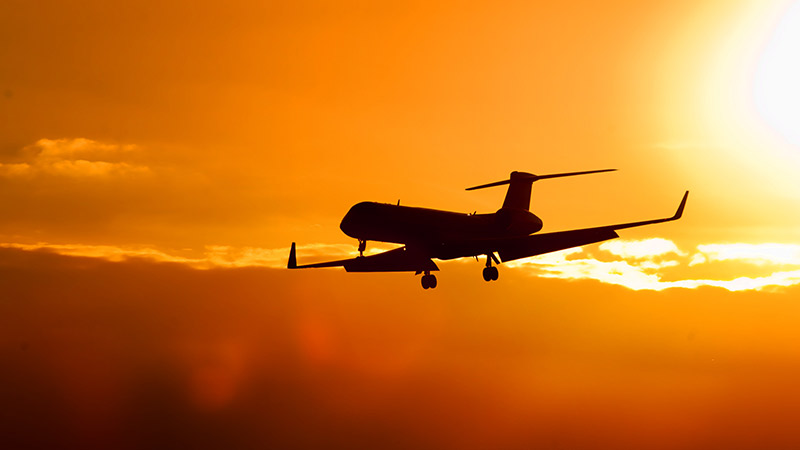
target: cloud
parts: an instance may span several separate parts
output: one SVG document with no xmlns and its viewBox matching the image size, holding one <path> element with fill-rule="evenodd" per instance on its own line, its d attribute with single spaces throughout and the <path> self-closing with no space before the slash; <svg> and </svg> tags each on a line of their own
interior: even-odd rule
<svg viewBox="0 0 800 450">
<path fill-rule="evenodd" d="M 42 159 L 69 159 L 94 158 L 111 155 L 117 155 L 128 152 L 135 151 L 138 147 L 134 145 L 121 145 L 104 143 L 84 138 L 76 138 L 72 139 L 41 139 L 27 149 L 34 152 Z"/>
<path fill-rule="evenodd" d="M 33 170 L 30 164 L 24 163 L 8 163 L 6 164 L 0 163 L 0 176 L 21 176 L 30 174 Z"/>
<path fill-rule="evenodd" d="M 199 252 L 174 252 L 163 251 L 150 246 L 124 246 L 73 244 L 57 244 L 40 242 L 33 244 L 9 243 L 0 243 L 0 248 L 18 249 L 28 251 L 45 251 L 67 256 L 88 257 L 117 262 L 133 259 L 146 259 L 151 261 L 184 264 L 197 269 L 255 267 L 278 268 L 285 268 L 288 261 L 289 247 L 273 248 L 249 247 L 238 247 L 222 245 L 209 245 Z M 355 246 L 346 244 L 332 244 L 314 243 L 304 245 L 298 249 L 300 263 L 324 260 L 352 258 L 358 254 Z M 392 247 L 372 245 L 365 253 L 369 255 L 388 250 Z M 179 253 L 198 253 L 193 256 Z"/>
<path fill-rule="evenodd" d="M 731 291 L 758 290 L 774 287 L 785 287 L 800 284 L 800 246 L 792 244 L 707 244 L 697 246 L 697 251 L 690 254 L 679 249 L 672 241 L 658 238 L 642 240 L 621 240 L 600 245 L 597 252 L 581 248 L 568 249 L 508 263 L 504 266 L 527 271 L 536 277 L 572 280 L 594 280 L 635 290 L 648 290 L 659 291 L 672 288 L 694 289 L 705 286 L 717 287 Z M 273 248 L 208 245 L 198 252 L 160 250 L 151 246 L 125 246 L 37 243 L 36 244 L 0 243 L 0 248 L 10 248 L 30 251 L 42 250 L 62 255 L 98 258 L 110 261 L 122 261 L 130 259 L 145 259 L 153 261 L 183 264 L 198 269 L 258 267 L 285 268 L 290 247 Z M 354 245 L 314 243 L 298 247 L 298 258 L 300 264 L 356 257 L 357 253 Z M 701 264 L 708 266 L 727 261 L 744 262 L 734 266 L 732 275 L 725 277 L 697 277 L 697 266 Z M 764 275 L 755 275 L 750 267 L 770 264 L 772 270 Z M 391 246 L 371 245 L 366 254 L 374 254 L 391 249 Z"/>
<path fill-rule="evenodd" d="M 754 292 L 734 296 L 722 290 L 665 295 L 629 291 L 611 286 L 538 279 L 526 281 L 520 270 L 507 271 L 498 283 L 484 284 L 474 270 L 456 263 L 436 292 L 421 290 L 410 275 L 354 277 L 335 271 L 227 270 L 197 271 L 174 265 L 114 263 L 0 249 L 0 267 L 14 276 L 0 277 L 2 290 L 0 395 L 13 410 L 0 424 L 6 448 L 321 448 L 332 449 L 375 448 L 461 449 L 467 446 L 481 448 L 569 448 L 649 449 L 657 438 L 664 448 L 704 448 L 708 442 L 722 442 L 725 449 L 751 448 L 753 428 L 770 438 L 764 448 L 794 448 L 800 393 L 796 348 L 800 333 L 786 307 L 795 290 L 783 296 Z"/>
<path fill-rule="evenodd" d="M 158 248 L 200 248 L 207 243 L 241 243 L 241 237 L 258 233 L 278 235 L 282 226 L 296 219 L 295 210 L 290 215 L 279 195 L 271 191 L 269 179 L 251 176 L 226 164 L 209 164 L 194 157 L 202 148 L 154 141 L 135 145 L 80 138 L 40 139 L 28 145 L 0 152 L 0 242 L 35 243 L 94 243 L 159 244 Z M 298 214 L 316 214 L 317 208 L 313 211 L 295 206 Z M 209 235 L 216 240 L 209 242 Z"/>
<path fill-rule="evenodd" d="M 526 268 L 538 277 L 575 280 L 590 279 L 605 283 L 623 286 L 635 290 L 653 290 L 658 291 L 670 288 L 685 288 L 692 289 L 704 286 L 719 287 L 730 291 L 757 290 L 772 287 L 783 287 L 800 284 L 800 245 L 778 243 L 758 244 L 735 243 L 731 244 L 707 244 L 697 246 L 697 251 L 691 254 L 682 251 L 671 241 L 664 239 L 649 239 L 645 240 L 622 240 L 610 241 L 599 246 L 600 253 L 596 255 L 589 253 L 582 248 L 548 254 L 510 263 L 509 266 Z M 734 268 L 739 275 L 722 279 L 692 277 L 693 268 L 701 264 L 709 265 L 725 261 L 735 261 L 741 263 Z M 774 265 L 774 271 L 764 276 L 754 276 L 748 266 L 763 266 L 767 264 Z M 678 279 L 665 280 L 664 269 L 671 269 L 671 274 L 682 274 Z"/>
<path fill-rule="evenodd" d="M 21 177 L 41 174 L 55 176 L 98 178 L 102 177 L 142 175 L 150 173 L 151 169 L 146 166 L 137 164 L 127 160 L 138 148 L 133 145 L 122 145 L 105 143 L 83 138 L 73 139 L 40 139 L 34 144 L 23 149 L 22 154 L 23 161 L 0 163 L 0 176 L 9 177 Z"/>
<path fill-rule="evenodd" d="M 661 280 L 660 276 L 656 271 L 664 267 L 671 267 L 678 264 L 674 261 L 666 261 L 660 264 L 652 261 L 638 261 L 638 257 L 631 261 L 621 259 L 610 261 L 603 261 L 585 254 L 583 249 L 569 249 L 569 253 L 559 252 L 555 254 L 539 256 L 508 264 L 513 267 L 520 267 L 530 270 L 537 276 L 545 278 L 555 278 L 575 280 L 582 279 L 591 279 L 611 284 L 624 286 L 636 290 L 646 289 L 653 290 L 660 290 L 670 287 L 677 287 Z"/>
<path fill-rule="evenodd" d="M 792 244 L 769 243 L 757 244 L 735 243 L 733 244 L 715 244 L 699 245 L 698 248 L 700 256 L 694 264 L 717 261 L 739 261 L 757 265 L 775 264 L 778 265 L 796 265 L 800 266 L 800 245 Z"/>
<path fill-rule="evenodd" d="M 666 239 L 658 238 L 647 239 L 635 241 L 631 240 L 614 240 L 603 243 L 598 248 L 624 258 L 633 258 L 637 259 L 650 258 L 661 256 L 672 253 L 679 255 L 684 255 L 673 242 Z"/>
<path fill-rule="evenodd" d="M 535 274 L 540 277 L 576 280 L 583 279 L 591 279 L 605 283 L 623 286 L 633 290 L 652 290 L 659 291 L 670 288 L 687 288 L 692 289 L 704 286 L 710 286 L 722 288 L 730 291 L 759 290 L 769 287 L 783 287 L 800 284 L 800 270 L 774 272 L 768 276 L 758 277 L 743 276 L 726 280 L 704 279 L 694 279 L 690 278 L 670 281 L 663 280 L 662 275 L 655 271 L 664 267 L 675 267 L 680 264 L 673 260 L 659 266 L 648 264 L 639 265 L 628 261 L 602 261 L 588 257 L 583 259 L 570 260 L 563 264 L 555 265 L 540 264 L 536 261 L 528 262 L 529 266 L 535 270 Z"/>
<path fill-rule="evenodd" d="M 145 246 L 126 246 L 67 244 L 38 243 L 34 244 L 8 243 L 0 243 L 0 248 L 18 249 L 28 251 L 35 251 L 42 250 L 66 256 L 72 256 L 98 258 L 118 262 L 133 258 L 143 258 L 159 262 L 174 262 L 197 266 L 203 260 L 194 258 L 190 258 L 173 255 Z"/>
</svg>

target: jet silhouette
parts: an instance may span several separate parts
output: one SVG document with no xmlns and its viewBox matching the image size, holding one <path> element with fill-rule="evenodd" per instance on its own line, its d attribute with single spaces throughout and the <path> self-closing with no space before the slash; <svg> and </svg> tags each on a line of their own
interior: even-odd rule
<svg viewBox="0 0 800 450">
<path fill-rule="evenodd" d="M 511 173 L 509 179 L 467 188 L 473 190 L 509 184 L 502 208 L 494 213 L 482 214 L 468 214 L 424 208 L 369 202 L 359 203 L 350 208 L 339 226 L 345 234 L 358 240 L 360 256 L 349 259 L 302 265 L 298 265 L 296 259 L 296 244 L 292 242 L 288 263 L 288 269 L 332 267 L 344 267 L 347 272 L 398 272 L 407 271 L 422 275 L 421 281 L 423 289 L 436 288 L 438 279 L 431 272 L 440 270 L 432 259 L 447 260 L 464 257 L 487 256 L 482 278 L 487 281 L 497 280 L 499 275 L 496 264 L 617 238 L 617 230 L 677 220 L 681 217 L 690 191 L 685 193 L 676 212 L 672 217 L 573 230 L 536 234 L 543 226 L 543 221 L 529 210 L 533 182 L 545 179 L 613 171 L 617 169 L 598 170 L 540 175 L 515 171 Z M 363 256 L 367 241 L 398 243 L 401 247 L 370 256 Z"/>
</svg>

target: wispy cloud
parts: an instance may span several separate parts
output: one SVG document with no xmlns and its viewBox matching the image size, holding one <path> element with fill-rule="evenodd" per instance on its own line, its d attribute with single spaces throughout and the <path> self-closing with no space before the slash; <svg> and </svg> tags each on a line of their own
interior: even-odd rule
<svg viewBox="0 0 800 450">
<path fill-rule="evenodd" d="M 243 267 L 257 267 L 280 268 L 286 267 L 290 248 L 237 247 L 220 245 L 208 245 L 195 256 L 187 256 L 146 246 L 125 246 L 39 243 L 32 244 L 10 243 L 0 243 L 0 248 L 9 248 L 30 251 L 49 251 L 60 255 L 99 258 L 111 261 L 121 261 L 138 258 L 159 262 L 165 262 L 185 264 L 198 269 L 208 269 L 218 267 L 238 268 Z M 303 254 L 298 255 L 301 263 L 332 259 L 355 257 L 358 253 L 354 245 L 313 243 L 303 245 L 302 249 L 297 250 Z M 365 253 L 375 254 L 392 248 L 387 246 L 373 246 Z"/>
<path fill-rule="evenodd" d="M 175 262 L 193 265 L 200 263 L 204 259 L 182 257 L 144 246 L 122 246 L 100 245 L 66 244 L 39 243 L 33 244 L 9 243 L 0 243 L 0 248 L 7 248 L 31 251 L 43 250 L 66 256 L 74 256 L 99 258 L 111 261 L 121 261 L 132 258 L 143 258 L 160 262 Z"/>
<path fill-rule="evenodd" d="M 800 266 L 800 245 L 793 244 L 766 243 L 758 244 L 732 243 L 734 244 L 711 244 L 698 246 L 698 255 L 702 255 L 702 262 L 729 261 L 739 261 L 757 265 L 765 265 L 769 264 L 780 265 L 795 265 Z M 694 264 L 702 263 L 699 259 Z"/>
<path fill-rule="evenodd" d="M 594 280 L 635 290 L 662 290 L 672 288 L 692 289 L 707 286 L 736 291 L 792 286 L 800 283 L 800 245 L 772 243 L 764 244 L 711 244 L 699 245 L 694 252 L 683 252 L 674 242 L 664 239 L 642 240 L 617 240 L 600 245 L 596 251 L 574 248 L 507 263 L 506 266 L 526 271 L 537 277 L 573 280 Z M 48 251 L 63 255 L 100 258 L 112 261 L 140 258 L 156 261 L 184 264 L 198 269 L 254 267 L 281 268 L 286 266 L 289 248 L 237 247 L 221 245 L 210 245 L 194 255 L 189 256 L 145 246 L 122 246 L 38 243 L 34 244 L 0 243 L 0 248 L 12 248 L 30 251 L 37 250 Z M 349 258 L 357 255 L 354 245 L 314 243 L 302 245 L 298 250 L 300 263 Z M 736 275 L 724 278 L 692 277 L 700 265 L 710 265 L 728 261 L 743 263 L 735 265 Z M 772 271 L 766 275 L 754 276 L 749 267 L 770 265 Z M 372 245 L 367 253 L 373 254 L 388 250 L 389 246 Z M 664 271 L 669 271 L 669 280 Z"/>
<path fill-rule="evenodd" d="M 758 290 L 770 287 L 782 287 L 800 284 L 800 246 L 793 244 L 770 243 L 762 244 L 713 244 L 699 245 L 694 252 L 683 252 L 671 241 L 663 239 L 610 241 L 599 246 L 600 253 L 594 254 L 581 249 L 572 249 L 510 263 L 508 265 L 529 269 L 534 275 L 546 278 L 576 279 L 590 279 L 638 290 L 662 290 L 670 288 L 695 288 L 706 286 L 723 288 L 731 291 Z M 741 263 L 736 268 L 741 275 L 723 279 L 698 278 L 690 277 L 699 264 L 709 265 L 723 261 L 735 261 Z M 768 275 L 754 276 L 747 266 L 772 264 L 774 270 Z M 664 269 L 670 269 L 672 277 L 679 275 L 678 279 L 665 280 Z"/>
<path fill-rule="evenodd" d="M 642 240 L 616 240 L 608 241 L 600 245 L 599 248 L 612 254 L 623 258 L 644 259 L 651 259 L 657 256 L 661 256 L 669 254 L 674 254 L 680 256 L 685 256 L 685 253 L 681 252 L 673 242 L 662 238 L 653 238 Z"/>
<path fill-rule="evenodd" d="M 100 177 L 142 175 L 151 172 L 149 167 L 129 161 L 130 155 L 136 151 L 138 147 L 131 145 L 121 145 L 105 143 L 83 138 L 74 139 L 42 139 L 22 150 L 22 161 L 0 163 L 0 176 L 9 177 L 20 177 L 44 174 L 71 177 L 86 177 L 95 178 Z"/>
</svg>

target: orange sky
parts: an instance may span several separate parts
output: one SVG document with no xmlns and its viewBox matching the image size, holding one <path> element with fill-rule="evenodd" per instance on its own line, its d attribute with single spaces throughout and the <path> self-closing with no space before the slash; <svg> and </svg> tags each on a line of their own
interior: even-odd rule
<svg viewBox="0 0 800 450">
<path fill-rule="evenodd" d="M 514 169 L 537 173 L 616 167 L 620 173 L 536 184 L 534 207 L 549 229 L 608 223 L 669 212 L 684 189 L 693 189 L 691 217 L 670 229 L 670 237 L 700 242 L 796 239 L 795 191 L 797 162 L 749 108 L 752 88 L 740 82 L 755 70 L 761 50 L 785 7 L 785 2 L 678 1 L 659 4 L 620 1 L 559 6 L 527 2 L 385 6 L 357 2 L 265 4 L 240 1 L 205 6 L 140 2 L 124 7 L 102 1 L 62 4 L 7 3 L 4 7 L 1 85 L 3 216 L 0 231 L 8 241 L 197 248 L 211 244 L 275 248 L 293 240 L 330 243 L 350 242 L 337 229 L 339 219 L 353 202 L 370 199 L 466 211 L 493 211 L 501 202 L 503 190 L 467 193 L 463 187 L 502 178 Z M 40 140 L 88 139 L 100 146 L 130 146 L 134 150 L 78 153 L 71 158 L 126 163 L 149 170 L 119 171 L 105 177 L 36 168 L 25 176 L 11 174 L 10 163 L 34 164 Z M 650 236 L 653 230 L 636 231 L 634 237 Z"/>
<path fill-rule="evenodd" d="M 242 406 L 213 379 L 239 376 L 235 365 L 290 361 L 303 367 L 274 371 L 258 368 L 265 395 L 297 372 L 304 377 L 283 401 L 294 404 L 309 396 L 325 405 L 315 420 L 330 424 L 346 409 L 349 431 L 376 425 L 374 439 L 409 425 L 417 434 L 407 442 L 457 448 L 460 427 L 484 423 L 475 436 L 513 448 L 533 442 L 554 446 L 575 426 L 585 432 L 564 448 L 588 447 L 594 439 L 618 448 L 661 437 L 676 426 L 688 448 L 707 448 L 721 429 L 754 420 L 752 406 L 776 411 L 796 369 L 793 292 L 800 279 L 800 134 L 795 56 L 800 50 L 800 7 L 790 1 L 723 0 L 642 2 L 407 2 L 400 4 L 349 1 L 229 2 L 38 2 L 11 0 L 0 5 L 0 245 L 9 331 L 0 335 L 6 353 L 29 347 L 30 364 L 8 376 L 34 379 L 31 391 L 55 384 L 74 405 L 91 409 L 93 390 L 76 381 L 88 373 L 127 396 L 146 374 L 161 382 L 205 385 L 196 401 L 248 423 L 271 415 Z M 686 188 L 692 191 L 683 220 L 623 232 L 623 240 L 503 266 L 499 283 L 484 284 L 475 261 L 443 263 L 436 294 L 420 289 L 418 279 L 406 274 L 363 276 L 332 270 L 298 274 L 275 270 L 284 265 L 289 243 L 297 240 L 300 263 L 354 254 L 355 243 L 340 232 L 338 222 L 351 205 L 365 199 L 469 212 L 492 212 L 502 204 L 503 188 L 467 193 L 463 188 L 504 178 L 513 170 L 542 173 L 617 168 L 620 172 L 536 183 L 531 206 L 549 232 L 671 215 Z M 92 347 L 83 355 L 71 345 L 117 335 L 100 324 L 107 316 L 124 315 L 130 306 L 138 312 L 126 323 L 144 342 L 125 341 L 124 362 L 107 362 L 110 347 Z M 196 296 L 206 305 L 173 337 L 152 330 L 159 309 L 134 303 L 165 302 L 179 315 Z M 444 387 L 425 407 L 463 414 L 427 429 L 415 427 L 416 406 L 402 397 Z M 206 344 L 230 357 L 231 373 L 201 372 L 199 381 L 186 381 L 195 357 L 205 359 Z M 269 314 L 252 302 L 271 301 L 304 314 L 277 315 L 287 322 L 265 332 L 254 318 Z M 121 292 L 94 278 L 110 272 L 146 281 L 150 290 Z M 787 442 L 790 412 L 772 424 L 758 423 L 777 443 Z M 80 302 L 74 321 L 57 319 L 63 310 L 46 306 L 64 297 Z M 212 337 L 204 326 L 215 329 L 216 302 L 238 304 Z M 366 387 L 347 399 L 331 398 L 339 381 L 353 389 L 365 380 Z M 75 435 L 94 418 L 74 425 L 52 416 L 53 425 Z M 158 347 L 159 338 L 174 348 L 153 361 L 141 355 Z M 87 369 L 65 369 L 72 356 L 89 358 Z M 280 353 L 274 361 L 260 351 L 265 338 Z M 469 412 L 484 407 L 496 413 L 494 423 Z M 102 407 L 131 413 L 100 393 Z M 642 426 L 628 438 L 621 423 Z M 683 408 L 664 389 L 692 402 Z M 176 396 L 171 407 L 195 410 Z M 614 425 L 597 412 L 611 408 Z M 68 373 L 51 377 L 51 364 Z M 192 286 L 213 286 L 214 296 Z M 769 392 L 757 390 L 775 376 Z M 527 423 L 548 423 L 530 432 Z"/>
</svg>

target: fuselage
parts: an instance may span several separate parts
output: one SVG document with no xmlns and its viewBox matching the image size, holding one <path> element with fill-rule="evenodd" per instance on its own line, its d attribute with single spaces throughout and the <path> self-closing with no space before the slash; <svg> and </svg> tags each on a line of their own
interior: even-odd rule
<svg viewBox="0 0 800 450">
<path fill-rule="evenodd" d="M 350 237 L 366 241 L 376 241 L 415 245 L 431 246 L 473 240 L 526 236 L 541 230 L 543 225 L 542 220 L 527 210 L 502 208 L 495 213 L 485 214 L 468 214 L 431 209 L 370 202 L 362 202 L 353 206 L 344 217 L 340 225 L 341 230 Z"/>
</svg>

